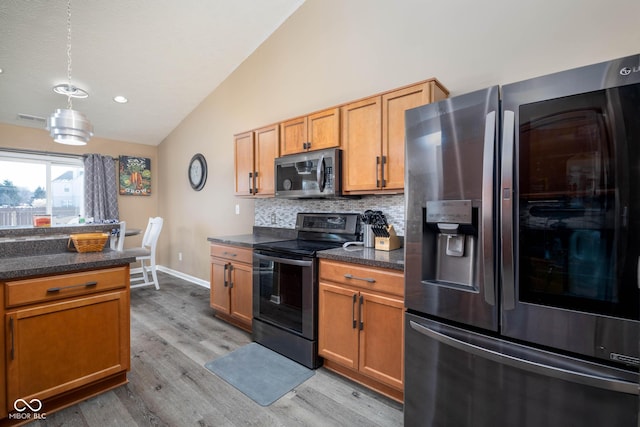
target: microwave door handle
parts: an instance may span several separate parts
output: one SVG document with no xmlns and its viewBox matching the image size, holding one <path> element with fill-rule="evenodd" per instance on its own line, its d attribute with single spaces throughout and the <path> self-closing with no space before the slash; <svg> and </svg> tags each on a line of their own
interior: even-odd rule
<svg viewBox="0 0 640 427">
<path fill-rule="evenodd" d="M 322 155 L 319 160 L 318 162 L 317 169 L 317 177 L 316 175 L 319 191 L 323 192 L 325 188 L 325 168 L 324 155 Z"/>
<path fill-rule="evenodd" d="M 481 247 L 484 273 L 484 297 L 486 302 L 492 306 L 496 305 L 494 274 L 493 216 L 494 170 L 495 146 L 496 122 L 496 111 L 491 111 L 486 115 L 485 122 L 484 148 L 483 159 L 482 196 L 482 206 L 481 208 L 482 222 Z"/>
<path fill-rule="evenodd" d="M 503 118 L 501 180 L 501 211 L 500 215 L 501 221 L 501 246 L 502 250 L 501 267 L 503 290 L 503 306 L 505 310 L 513 310 L 515 306 L 514 249 L 513 221 L 514 219 L 513 208 L 513 200 L 516 196 L 513 184 L 515 129 L 515 113 L 505 109 Z"/>
</svg>

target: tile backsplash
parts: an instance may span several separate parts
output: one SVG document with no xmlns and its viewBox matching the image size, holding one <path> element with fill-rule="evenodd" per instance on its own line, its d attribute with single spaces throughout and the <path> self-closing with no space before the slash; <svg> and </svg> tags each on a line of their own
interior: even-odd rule
<svg viewBox="0 0 640 427">
<path fill-rule="evenodd" d="M 296 216 L 298 212 L 344 212 L 363 213 L 368 209 L 382 211 L 387 219 L 388 223 L 393 225 L 398 235 L 404 236 L 404 194 L 397 195 L 363 196 L 359 198 L 317 199 L 284 199 L 272 198 L 255 200 L 255 216 L 254 225 L 264 227 L 295 228 Z"/>
</svg>

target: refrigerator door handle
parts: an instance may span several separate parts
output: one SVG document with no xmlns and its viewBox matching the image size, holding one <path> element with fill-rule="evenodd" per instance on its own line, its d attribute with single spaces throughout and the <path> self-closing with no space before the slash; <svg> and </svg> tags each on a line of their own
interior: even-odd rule
<svg viewBox="0 0 640 427">
<path fill-rule="evenodd" d="M 482 231 L 481 238 L 482 264 L 484 271 L 484 297 L 486 302 L 492 306 L 496 305 L 494 274 L 493 235 L 493 215 L 494 169 L 495 147 L 496 121 L 496 111 L 491 111 L 486 115 L 485 126 L 483 162 L 482 193 Z"/>
<path fill-rule="evenodd" d="M 501 274 L 503 293 L 503 306 L 504 310 L 513 310 L 515 307 L 515 290 L 513 240 L 513 200 L 515 197 L 515 192 L 513 183 L 514 157 L 514 148 L 515 140 L 514 136 L 515 126 L 515 115 L 513 111 L 505 110 L 503 118 L 501 178 L 501 210 L 500 215 L 502 252 L 501 263 Z"/>
<path fill-rule="evenodd" d="M 420 333 L 444 344 L 476 356 L 484 358 L 500 364 L 506 365 L 533 373 L 562 380 L 595 387 L 606 390 L 635 395 L 639 394 L 638 383 L 631 382 L 613 378 L 602 377 L 557 366 L 550 365 L 521 358 L 514 355 L 507 354 L 508 346 L 501 346 L 501 351 L 496 351 L 463 341 L 459 339 L 434 330 L 411 320 L 410 324 L 411 328 Z"/>
</svg>

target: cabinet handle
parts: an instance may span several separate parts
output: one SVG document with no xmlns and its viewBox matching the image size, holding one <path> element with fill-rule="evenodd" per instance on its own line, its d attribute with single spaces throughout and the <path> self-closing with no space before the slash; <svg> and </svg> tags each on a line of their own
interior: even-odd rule
<svg viewBox="0 0 640 427">
<path fill-rule="evenodd" d="M 13 360 L 14 360 L 15 353 L 14 336 L 14 324 L 13 317 L 9 317 L 9 327 L 11 339 L 10 357 L 12 361 Z"/>
<path fill-rule="evenodd" d="M 352 328 L 355 329 L 357 325 L 357 323 L 355 309 L 357 299 L 357 295 L 355 294 L 353 294 L 352 311 Z"/>
<path fill-rule="evenodd" d="M 373 278 L 365 278 L 354 276 L 351 274 L 348 273 L 343 276 L 347 279 L 359 280 L 368 282 L 369 283 L 374 283 L 377 281 Z"/>
<path fill-rule="evenodd" d="M 380 157 L 381 156 L 376 156 L 376 187 L 380 187 L 379 172 L 379 166 L 381 162 Z"/>
<path fill-rule="evenodd" d="M 256 170 L 253 174 L 253 193 L 254 195 L 258 193 L 258 189 L 256 185 L 256 178 L 258 177 L 258 173 Z"/>
<path fill-rule="evenodd" d="M 385 167 L 386 162 L 387 164 L 387 156 L 382 156 L 381 159 L 381 183 L 380 187 L 382 188 L 386 187 L 386 182 L 384 173 Z"/>
<path fill-rule="evenodd" d="M 360 321 L 359 326 L 359 330 L 363 330 L 363 325 L 364 327 L 363 320 L 363 312 L 362 314 L 363 306 L 363 297 L 361 294 L 359 304 L 359 315 Z"/>
<path fill-rule="evenodd" d="M 232 273 L 232 272 L 234 268 L 232 264 L 230 264 L 228 265 L 229 283 L 229 288 L 233 288 Z"/>
<path fill-rule="evenodd" d="M 248 176 L 249 178 L 249 194 L 253 194 L 252 176 L 253 176 L 252 172 L 249 172 Z"/>
<path fill-rule="evenodd" d="M 93 281 L 82 284 L 79 284 L 66 286 L 62 287 L 56 287 L 48 288 L 46 292 L 48 293 L 52 293 L 59 292 L 65 290 L 84 287 L 90 287 L 95 286 L 99 283 L 97 282 Z"/>
<path fill-rule="evenodd" d="M 229 264 L 225 264 L 224 267 L 224 287 L 226 287 L 228 286 L 227 275 L 227 271 Z"/>
<path fill-rule="evenodd" d="M 222 255 L 228 256 L 235 257 L 238 255 L 235 253 L 231 253 L 226 251 L 222 253 L 224 254 Z"/>
</svg>

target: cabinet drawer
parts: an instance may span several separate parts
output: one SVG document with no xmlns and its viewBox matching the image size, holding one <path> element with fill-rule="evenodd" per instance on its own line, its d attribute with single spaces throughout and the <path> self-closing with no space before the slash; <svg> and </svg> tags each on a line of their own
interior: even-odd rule
<svg viewBox="0 0 640 427">
<path fill-rule="evenodd" d="M 129 266 L 119 267 L 76 273 L 13 281 L 6 282 L 6 307 L 10 307 L 89 294 L 113 289 L 126 288 L 129 282 Z"/>
<path fill-rule="evenodd" d="M 211 245 L 210 255 L 214 257 L 222 258 L 226 259 L 230 261 L 235 261 L 245 263 L 252 264 L 252 250 L 250 249 L 240 248 L 235 246 L 212 244 Z"/>
<path fill-rule="evenodd" d="M 404 278 L 402 274 L 390 270 L 348 263 L 339 262 L 321 259 L 319 268 L 320 280 L 324 280 L 369 290 L 382 292 L 402 297 L 404 296 Z"/>
</svg>

